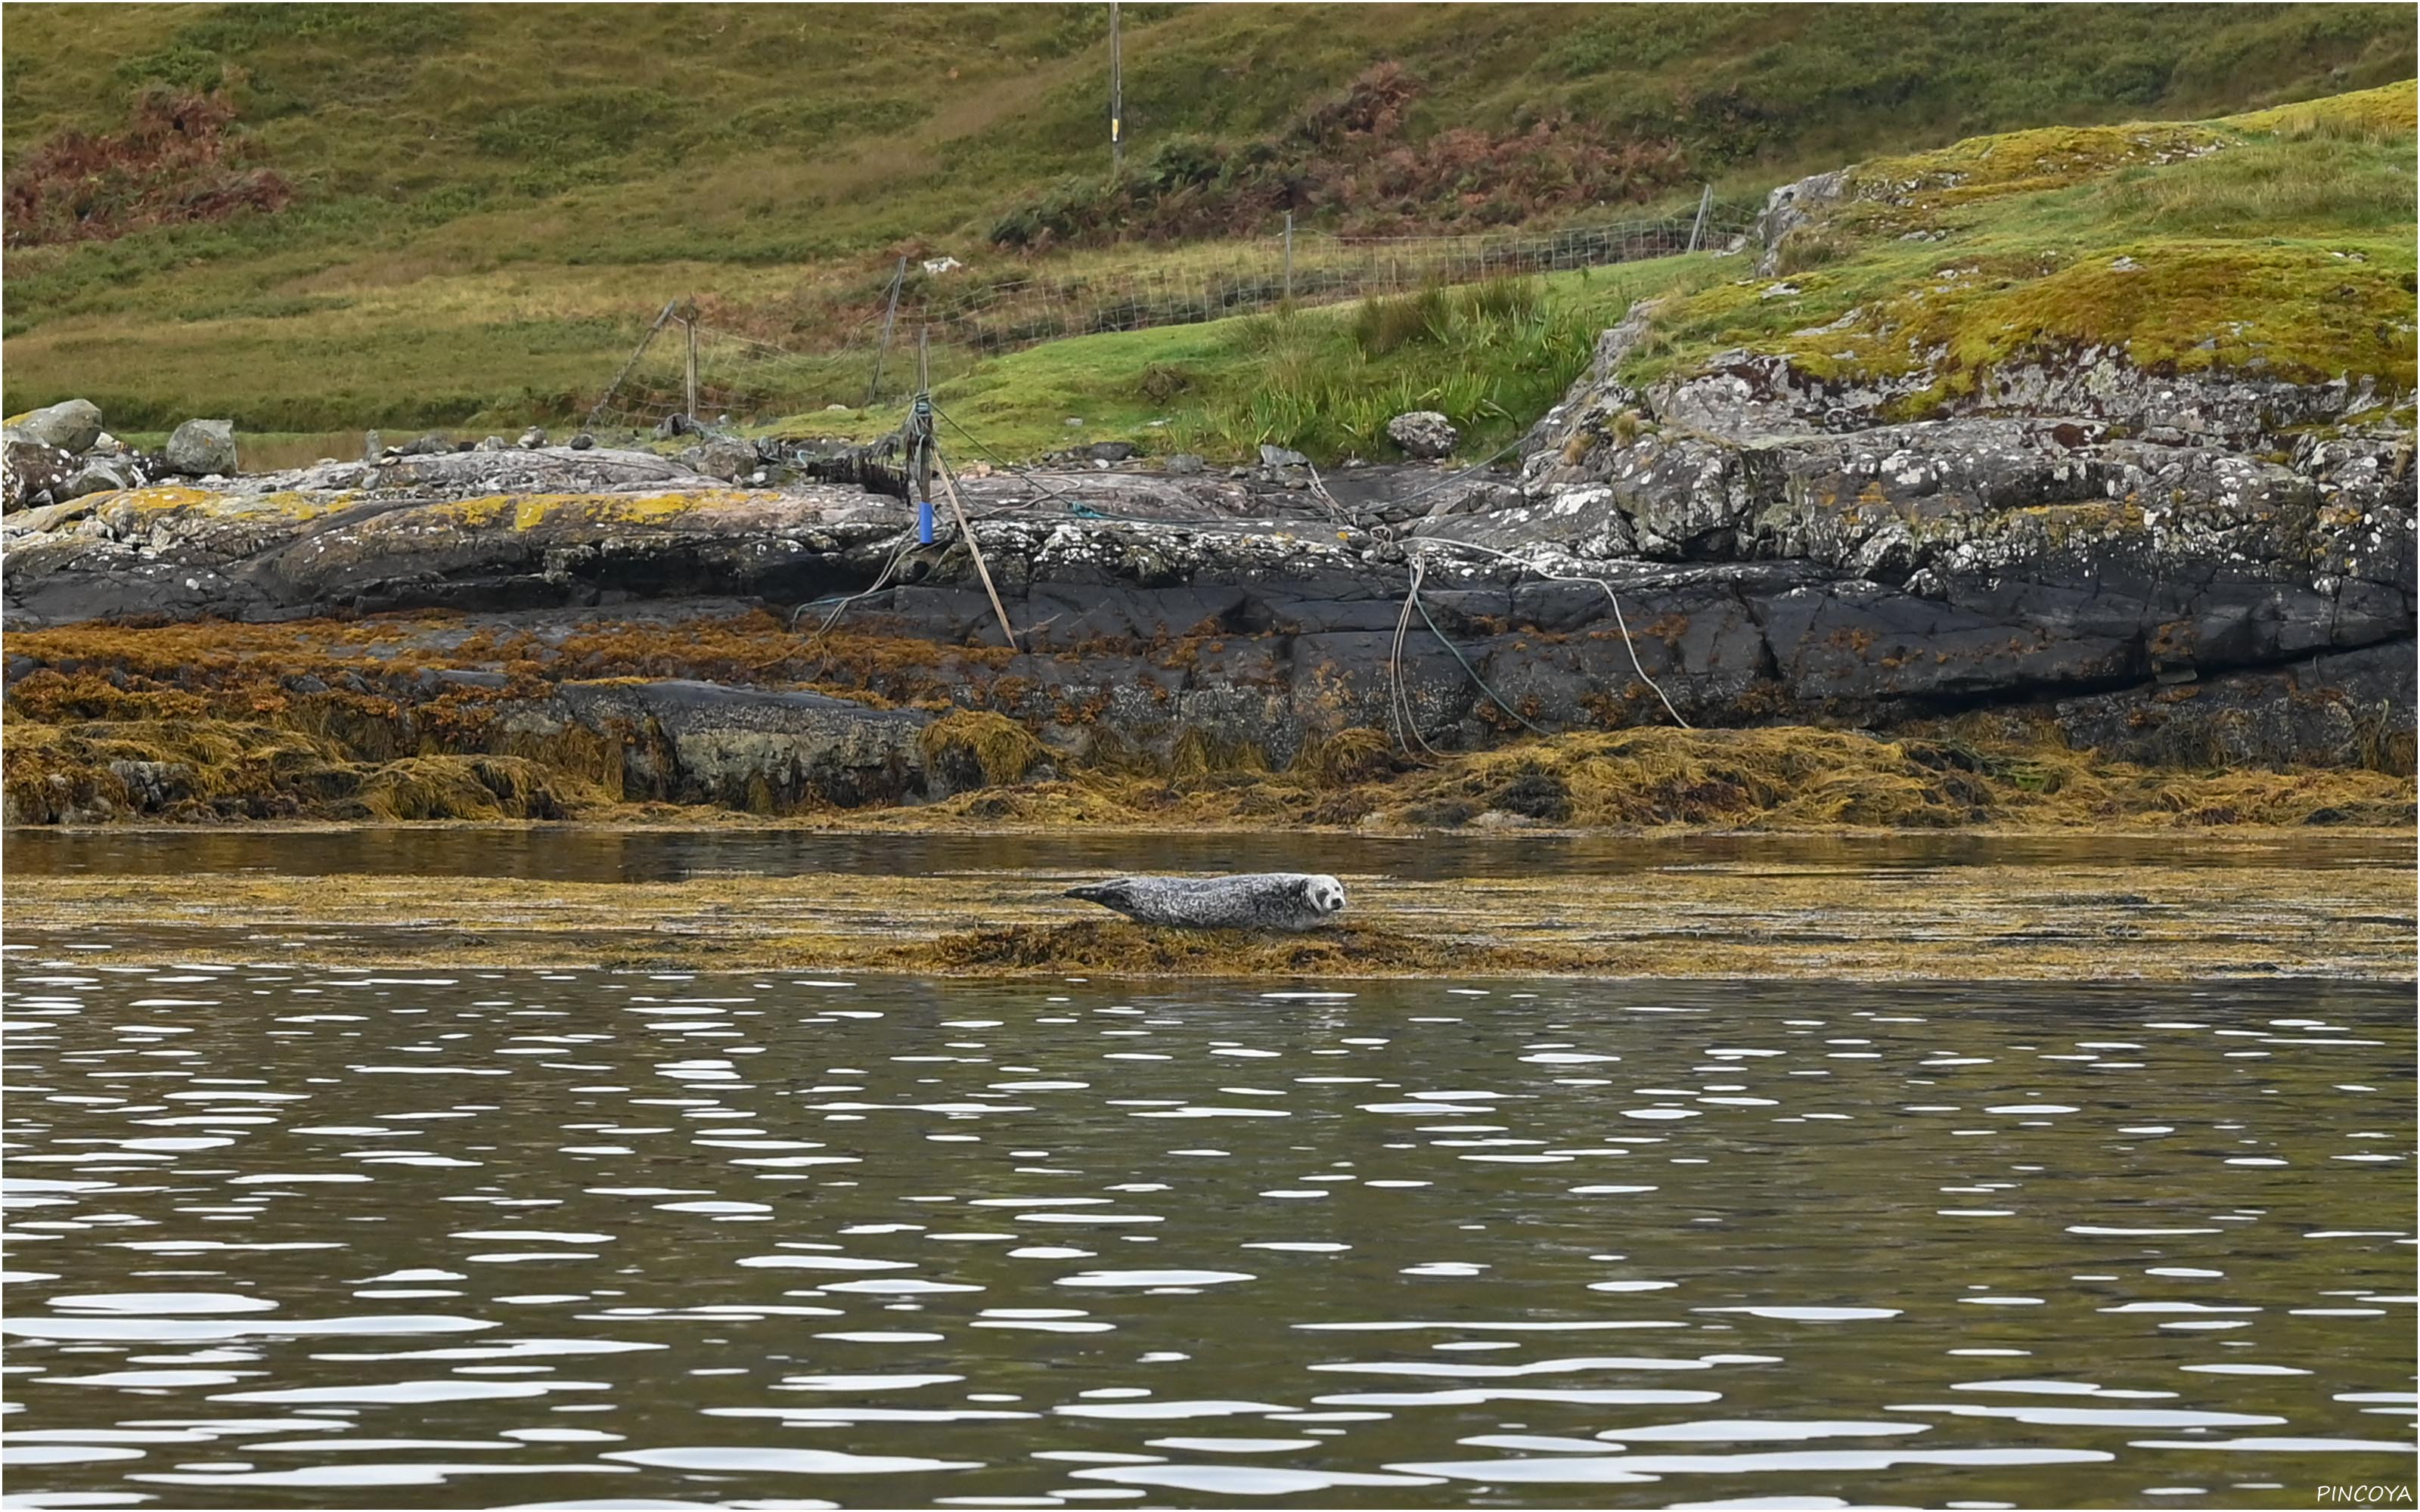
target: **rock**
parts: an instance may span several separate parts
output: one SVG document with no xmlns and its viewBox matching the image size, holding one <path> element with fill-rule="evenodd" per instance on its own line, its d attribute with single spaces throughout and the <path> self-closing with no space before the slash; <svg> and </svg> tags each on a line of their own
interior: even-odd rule
<svg viewBox="0 0 2420 1512">
<path fill-rule="evenodd" d="M 11 439 L 5 443 L 5 465 L 0 465 L 0 505 L 10 511 L 51 503 L 60 497 L 57 490 L 76 472 L 76 457 L 61 449 L 35 441 Z"/>
<path fill-rule="evenodd" d="M 11 428 L 19 438 L 78 455 L 93 448 L 101 433 L 101 411 L 88 401 L 76 397 L 28 413 Z"/>
<path fill-rule="evenodd" d="M 827 412 L 847 412 L 849 406 L 835 402 L 828 404 L 825 408 Z"/>
<path fill-rule="evenodd" d="M 532 425 L 522 433 L 515 444 L 521 450 L 528 451 L 545 447 L 548 443 L 548 433 L 543 427 Z"/>
<path fill-rule="evenodd" d="M 1855 169 L 1854 164 L 1800 179 L 1772 191 L 1750 233 L 1763 250 L 1754 270 L 1761 276 L 1770 276 L 1778 270 L 1781 244 L 1787 237 L 1814 219 L 1821 211 L 1843 198 Z"/>
<path fill-rule="evenodd" d="M 1302 453 L 1264 442 L 1258 449 L 1262 466 L 1272 469 L 1280 469 L 1308 466 L 1309 458 Z"/>
<path fill-rule="evenodd" d="M 681 436 L 699 433 L 702 429 L 698 423 L 685 414 L 674 413 L 666 416 L 659 422 L 652 432 L 654 439 L 660 440 L 675 439 Z"/>
<path fill-rule="evenodd" d="M 64 501 L 107 491 L 120 490 L 140 486 L 143 473 L 131 460 L 113 457 L 87 456 L 77 472 L 53 490 L 54 499 Z"/>
<path fill-rule="evenodd" d="M 1204 470 L 1204 460 L 1197 455 L 1187 453 L 1177 453 L 1169 456 L 1164 463 L 1164 471 L 1171 475 L 1184 476 L 1200 475 Z"/>
<path fill-rule="evenodd" d="M 377 429 L 369 429 L 365 432 L 362 460 L 366 463 L 377 463 L 385 456 L 385 449 L 381 432 Z"/>
<path fill-rule="evenodd" d="M 455 451 L 455 443 L 451 438 L 441 432 L 431 431 L 417 437 L 395 449 L 396 455 L 409 457 L 449 454 Z"/>
<path fill-rule="evenodd" d="M 568 444 L 572 451 L 584 451 L 594 448 L 597 443 L 595 438 L 585 430 L 574 436 Z"/>
<path fill-rule="evenodd" d="M 1424 460 L 1435 460 L 1450 455 L 1460 440 L 1459 433 L 1443 413 L 1422 410 L 1398 414 L 1388 423 L 1387 433 L 1389 439 L 1408 455 Z"/>
<path fill-rule="evenodd" d="M 1090 460 L 1106 463 L 1123 462 L 1136 456 L 1139 449 L 1132 443 L 1120 440 L 1106 440 L 1093 443 L 1085 448 L 1083 454 Z"/>
<path fill-rule="evenodd" d="M 502 436 L 490 435 L 480 440 L 470 449 L 480 452 L 498 452 L 506 449 L 507 443 Z"/>
<path fill-rule="evenodd" d="M 168 472 L 182 476 L 232 475 L 238 469 L 238 455 L 231 421 L 194 419 L 181 424 L 169 439 L 163 453 Z"/>
<path fill-rule="evenodd" d="M 762 461 L 755 446 L 750 442 L 728 439 L 716 439 L 682 453 L 680 460 L 701 474 L 729 482 L 737 482 L 756 471 Z"/>
</svg>

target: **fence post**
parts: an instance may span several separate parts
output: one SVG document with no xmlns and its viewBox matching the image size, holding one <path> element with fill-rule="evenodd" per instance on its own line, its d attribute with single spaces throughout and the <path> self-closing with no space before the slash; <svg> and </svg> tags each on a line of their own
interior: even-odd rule
<svg viewBox="0 0 2420 1512">
<path fill-rule="evenodd" d="M 687 333 L 687 346 L 685 368 L 685 412 L 691 421 L 697 420 L 699 380 L 698 363 L 696 308 L 692 299 L 684 318 Z"/>
<path fill-rule="evenodd" d="M 1123 121 L 1122 54 L 1118 0 L 1109 0 L 1109 44 L 1110 73 L 1109 122 L 1112 157 L 1112 181 L 1122 179 L 1124 160 Z"/>
<path fill-rule="evenodd" d="M 1686 250 L 1690 253 L 1698 252 L 1712 203 L 1712 190 L 1709 182 L 1703 189 L 1700 202 Z"/>
<path fill-rule="evenodd" d="M 1294 213 L 1290 208 L 1285 214 L 1283 265 L 1283 297 L 1288 302 L 1293 299 L 1294 281 Z"/>
<path fill-rule="evenodd" d="M 592 427 L 661 329 L 673 316 L 677 301 L 669 301 L 643 336 L 631 355 L 618 371 L 586 418 L 583 426 Z"/>
<path fill-rule="evenodd" d="M 891 288 L 881 341 L 874 365 L 866 408 L 872 408 L 878 400 L 879 383 L 883 363 L 892 341 L 902 286 L 907 258 L 903 255 L 898 260 Z"/>
</svg>

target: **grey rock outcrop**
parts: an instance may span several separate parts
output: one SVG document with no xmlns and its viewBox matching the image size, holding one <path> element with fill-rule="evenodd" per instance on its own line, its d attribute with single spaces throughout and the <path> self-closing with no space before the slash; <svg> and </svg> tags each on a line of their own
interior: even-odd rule
<svg viewBox="0 0 2420 1512">
<path fill-rule="evenodd" d="M 1792 232 L 1808 224 L 1823 209 L 1843 199 L 1857 165 L 1851 165 L 1808 177 L 1771 191 L 1766 204 L 1751 226 L 1750 237 L 1761 249 L 1755 270 L 1759 276 L 1772 276 L 1778 269 L 1783 240 Z"/>
<path fill-rule="evenodd" d="M 190 477 L 234 474 L 237 471 L 238 452 L 231 421 L 196 419 L 182 423 L 170 437 L 163 453 L 166 470 L 173 474 Z"/>
</svg>

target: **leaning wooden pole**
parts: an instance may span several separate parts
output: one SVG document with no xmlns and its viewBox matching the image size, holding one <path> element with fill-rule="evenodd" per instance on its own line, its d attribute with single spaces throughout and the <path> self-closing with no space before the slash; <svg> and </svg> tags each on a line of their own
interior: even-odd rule
<svg viewBox="0 0 2420 1512">
<path fill-rule="evenodd" d="M 985 557 L 975 537 L 954 485 L 954 475 L 945 459 L 939 458 L 939 471 L 944 492 L 990 602 L 999 619 L 1008 647 L 1013 651 L 1018 649 L 1013 627 L 988 571 Z"/>
<path fill-rule="evenodd" d="M 593 427 L 597 418 L 665 324 L 671 319 L 679 301 L 675 300 L 668 302 L 643 336 L 633 352 L 609 384 L 584 422 L 584 425 Z"/>
</svg>

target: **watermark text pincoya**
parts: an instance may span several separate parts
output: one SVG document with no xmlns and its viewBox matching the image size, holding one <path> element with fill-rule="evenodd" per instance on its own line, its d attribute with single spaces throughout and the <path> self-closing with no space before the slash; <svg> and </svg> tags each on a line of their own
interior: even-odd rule
<svg viewBox="0 0 2420 1512">
<path fill-rule="evenodd" d="M 2383 1507 L 2414 1505 L 2414 1490 L 2411 1484 L 2346 1484 L 2319 1486 L 2317 1489 L 2317 1501 L 2322 1504 Z"/>
</svg>

